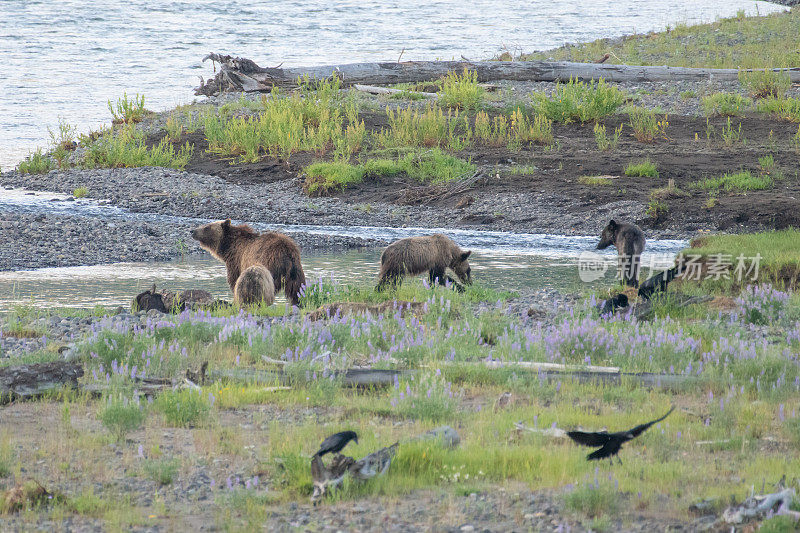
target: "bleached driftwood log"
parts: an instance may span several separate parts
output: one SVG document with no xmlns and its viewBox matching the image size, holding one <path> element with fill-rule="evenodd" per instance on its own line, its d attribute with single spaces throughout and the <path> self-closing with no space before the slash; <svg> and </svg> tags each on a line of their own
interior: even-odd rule
<svg viewBox="0 0 800 533">
<path fill-rule="evenodd" d="M 353 86 L 356 90 L 377 95 L 383 95 L 406 94 L 414 96 L 419 96 L 428 99 L 437 99 L 439 95 L 435 93 L 419 91 L 411 91 L 381 87 L 367 85 L 355 84 Z"/>
<path fill-rule="evenodd" d="M 54 361 L 56 362 L 0 367 L 0 404 L 19 398 L 24 399 L 36 397 L 64 386 L 77 387 L 79 378 L 84 375 L 83 366 L 77 363 L 62 361 Z"/>
<path fill-rule="evenodd" d="M 459 72 L 467 68 L 476 72 L 479 82 L 498 80 L 537 81 L 596 80 L 602 78 L 608 81 L 619 82 L 727 80 L 732 81 L 738 79 L 739 70 L 653 66 L 637 66 L 608 64 L 536 61 L 420 61 L 359 63 L 295 68 L 264 68 L 249 59 L 214 53 L 209 53 L 202 61 L 209 59 L 220 66 L 215 76 L 207 81 L 201 81 L 201 86 L 194 91 L 196 95 L 212 96 L 228 91 L 241 91 L 248 92 L 269 91 L 273 86 L 294 87 L 300 78 L 307 77 L 313 80 L 322 80 L 334 75 L 340 78 L 345 86 L 357 84 L 366 85 L 379 85 L 422 82 L 437 79 L 453 71 Z M 800 82 L 800 68 L 775 69 L 787 73 L 793 82 Z"/>
<path fill-rule="evenodd" d="M 790 509 L 795 493 L 794 489 L 788 488 L 776 493 L 765 495 L 755 495 L 748 498 L 742 505 L 726 509 L 723 513 L 722 518 L 724 522 L 731 524 L 740 524 L 746 519 L 756 518 L 761 519 L 766 517 L 770 514 L 785 515 L 792 517 L 795 520 L 800 520 L 800 512 L 794 511 Z"/>
<path fill-rule="evenodd" d="M 322 458 L 316 455 L 311 459 L 311 470 L 314 490 L 310 501 L 316 502 L 326 494 L 339 487 L 347 475 L 358 481 L 365 481 L 384 474 L 388 469 L 400 443 L 396 441 L 393 445 L 381 449 L 368 455 L 357 461 L 350 457 L 339 454 L 335 455 L 329 466 L 325 466 Z"/>
</svg>

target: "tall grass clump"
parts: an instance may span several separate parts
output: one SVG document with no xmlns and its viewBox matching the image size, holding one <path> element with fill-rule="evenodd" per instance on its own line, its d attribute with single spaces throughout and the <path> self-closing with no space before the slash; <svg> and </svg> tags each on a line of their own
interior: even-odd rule
<svg viewBox="0 0 800 533">
<path fill-rule="evenodd" d="M 703 97 L 701 101 L 704 112 L 707 116 L 717 115 L 726 116 L 737 116 L 742 114 L 752 104 L 751 100 L 735 93 L 715 93 Z"/>
<path fill-rule="evenodd" d="M 483 107 L 484 97 L 485 90 L 477 84 L 477 71 L 471 71 L 465 68 L 462 74 L 451 72 L 444 77 L 441 82 L 441 90 L 439 94 L 439 102 L 446 107 L 459 108 L 469 111 L 476 111 Z"/>
<path fill-rule="evenodd" d="M 777 72 L 767 69 L 762 70 L 740 71 L 738 75 L 739 81 L 748 91 L 753 98 L 765 98 L 769 97 L 778 98 L 782 97 L 791 86 L 791 81 L 788 73 L 782 72 Z"/>
<path fill-rule="evenodd" d="M 648 159 L 636 162 L 630 162 L 626 167 L 624 171 L 625 175 L 629 177 L 649 177 L 653 178 L 658 177 L 659 174 L 657 170 L 656 164 Z"/>
<path fill-rule="evenodd" d="M 796 98 L 768 97 L 759 102 L 757 106 L 757 111 L 761 113 L 765 113 L 774 115 L 781 119 L 793 122 L 800 122 L 800 99 Z"/>
<path fill-rule="evenodd" d="M 571 80 L 567 83 L 559 83 L 551 96 L 540 93 L 533 93 L 533 107 L 535 111 L 554 121 L 563 123 L 595 121 L 614 113 L 625 102 L 625 94 L 615 87 L 607 85 L 604 79 L 597 81 L 583 82 Z"/>
<path fill-rule="evenodd" d="M 52 159 L 48 155 L 44 155 L 41 148 L 39 148 L 30 154 L 22 161 L 18 164 L 18 171 L 22 174 L 41 174 L 46 173 L 55 168 L 55 165 Z"/>
<path fill-rule="evenodd" d="M 754 175 L 749 171 L 743 171 L 735 173 L 727 173 L 722 176 L 711 178 L 707 178 L 693 182 L 690 186 L 695 188 L 713 191 L 723 190 L 739 192 L 746 191 L 767 189 L 773 185 L 773 179 L 768 175 Z"/>
<path fill-rule="evenodd" d="M 605 514 L 614 515 L 620 507 L 620 496 L 618 491 L 608 483 L 599 483 L 595 482 L 577 488 L 565 495 L 564 500 L 566 507 L 576 512 L 582 513 L 590 517 L 597 517 Z"/>
<path fill-rule="evenodd" d="M 342 103 L 339 90 L 341 82 L 336 77 L 329 80 L 301 82 L 300 91 L 284 98 L 275 91 L 271 98 L 263 100 L 263 109 L 259 115 L 248 117 L 230 117 L 221 113 L 207 113 L 202 117 L 203 127 L 210 151 L 223 155 L 233 156 L 243 161 L 254 162 L 265 156 L 287 159 L 297 151 L 314 151 L 320 156 L 334 149 L 338 157 L 349 157 L 359 150 L 366 136 L 363 121 L 359 121 L 357 108 Z"/>
<path fill-rule="evenodd" d="M 188 389 L 189 390 L 172 390 L 166 391 L 159 396 L 154 403 L 155 409 L 164 416 L 165 421 L 169 426 L 179 427 L 194 426 L 206 420 L 210 414 L 211 404 L 209 399 L 202 392 Z"/>
<path fill-rule="evenodd" d="M 86 168 L 125 168 L 147 166 L 154 166 L 183 169 L 191 159 L 194 147 L 187 143 L 177 151 L 168 139 L 164 138 L 155 146 L 147 146 L 143 132 L 137 131 L 133 124 L 114 131 L 107 131 L 87 148 L 83 163 Z"/>
<path fill-rule="evenodd" d="M 420 112 L 410 107 L 398 110 L 387 109 L 389 126 L 378 133 L 376 139 L 379 145 L 386 148 L 422 147 L 438 147 L 458 151 L 469 145 L 472 135 L 467 117 L 460 115 L 458 110 L 448 110 L 446 114 L 438 105 L 429 105 L 426 109 Z"/>
<path fill-rule="evenodd" d="M 658 117 L 655 111 L 635 105 L 628 110 L 629 121 L 634 133 L 635 138 L 640 142 L 651 143 L 658 137 L 666 137 L 666 129 L 669 125 L 668 119 L 666 115 L 662 119 Z"/>
<path fill-rule="evenodd" d="M 146 414 L 137 398 L 131 401 L 128 397 L 116 396 L 108 398 L 106 402 L 101 408 L 98 414 L 98 418 L 106 429 L 119 441 L 124 440 L 127 434 L 140 428 L 146 418 Z"/>
<path fill-rule="evenodd" d="M 117 124 L 130 124 L 140 122 L 146 113 L 144 105 L 145 99 L 144 95 L 135 94 L 130 100 L 127 96 L 127 93 L 123 93 L 123 97 L 118 99 L 114 105 L 109 99 L 107 104 L 113 118 L 112 123 Z"/>
<path fill-rule="evenodd" d="M 606 132 L 606 126 L 596 121 L 593 131 L 598 149 L 602 151 L 609 151 L 614 149 L 617 147 L 623 127 L 622 123 L 614 130 L 613 134 L 609 136 Z"/>
<path fill-rule="evenodd" d="M 171 484 L 174 480 L 180 464 L 178 460 L 173 458 L 163 458 L 161 459 L 145 459 L 142 465 L 143 473 L 149 478 L 162 486 Z"/>
<path fill-rule="evenodd" d="M 474 137 L 479 140 L 491 146 L 506 146 L 510 149 L 519 149 L 525 143 L 536 143 L 546 145 L 553 144 L 552 121 L 540 114 L 536 114 L 530 119 L 519 109 L 515 109 L 510 116 L 499 115 L 490 119 L 488 114 L 480 111 L 476 116 L 474 124 Z"/>
<path fill-rule="evenodd" d="M 393 411 L 411 418 L 426 420 L 443 420 L 453 418 L 458 402 L 452 390 L 452 384 L 443 377 L 440 370 L 437 370 L 420 374 L 416 379 L 412 378 L 403 383 L 396 381 L 394 387 L 390 393 L 390 404 Z"/>
</svg>

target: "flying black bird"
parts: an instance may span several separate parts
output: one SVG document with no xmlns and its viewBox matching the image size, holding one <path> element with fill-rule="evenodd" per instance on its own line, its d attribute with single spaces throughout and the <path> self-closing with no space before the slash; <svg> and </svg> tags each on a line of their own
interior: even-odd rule
<svg viewBox="0 0 800 533">
<path fill-rule="evenodd" d="M 335 452 L 339 452 L 353 439 L 358 445 L 358 435 L 353 431 L 344 431 L 332 435 L 328 437 L 322 442 L 319 451 L 314 455 L 320 457 L 328 453 Z"/>
<path fill-rule="evenodd" d="M 586 456 L 588 460 L 597 460 L 609 457 L 613 464 L 613 456 L 616 456 L 621 448 L 622 444 L 638 436 L 655 424 L 663 420 L 674 410 L 674 406 L 663 416 L 650 422 L 638 425 L 628 430 L 614 433 L 608 433 L 607 431 L 595 432 L 570 431 L 566 434 L 575 442 L 582 445 L 600 448 Z M 617 457 L 621 464 L 621 459 L 617 456 Z"/>
</svg>

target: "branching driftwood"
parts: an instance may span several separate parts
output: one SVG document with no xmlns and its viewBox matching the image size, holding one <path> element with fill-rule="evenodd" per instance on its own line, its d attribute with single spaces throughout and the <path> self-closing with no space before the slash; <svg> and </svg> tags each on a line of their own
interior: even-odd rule
<svg viewBox="0 0 800 533">
<path fill-rule="evenodd" d="M 373 86 L 357 84 L 352 85 L 356 90 L 370 94 L 381 95 L 394 95 L 399 94 L 423 97 L 429 99 L 437 99 L 439 95 L 436 93 L 395 89 Z"/>
<path fill-rule="evenodd" d="M 53 390 L 64 386 L 77 387 L 79 378 L 85 375 L 81 364 L 63 361 L 55 361 L 55 362 L 4 367 L 0 368 L 0 404 L 10 401 L 17 398 L 25 399 L 39 396 Z"/>
<path fill-rule="evenodd" d="M 795 493 L 794 489 L 788 488 L 776 493 L 761 496 L 755 495 L 750 497 L 741 505 L 729 508 L 724 511 L 722 517 L 723 521 L 730 524 L 739 524 L 743 522 L 747 519 L 762 519 L 771 514 L 784 515 L 790 516 L 795 520 L 800 520 L 800 512 L 794 511 L 790 509 Z"/>
<path fill-rule="evenodd" d="M 335 455 L 330 465 L 326 467 L 321 457 L 316 455 L 312 458 L 311 469 L 314 489 L 311 501 L 315 502 L 341 485 L 348 473 L 354 480 L 364 481 L 385 473 L 388 469 L 399 445 L 399 441 L 390 446 L 383 448 L 364 457 L 357 461 L 350 457 L 339 454 Z"/>
<path fill-rule="evenodd" d="M 627 81 L 634 82 L 688 80 L 695 81 L 708 79 L 723 80 L 737 80 L 739 71 L 735 69 L 712 69 L 657 66 L 636 66 L 608 64 L 535 61 L 423 61 L 358 63 L 298 68 L 262 68 L 252 60 L 214 53 L 209 53 L 202 61 L 210 59 L 220 67 L 215 76 L 207 81 L 201 81 L 201 86 L 194 91 L 196 95 L 212 96 L 228 91 L 254 92 L 271 90 L 272 86 L 293 87 L 303 77 L 319 80 L 335 75 L 341 79 L 344 85 L 382 85 L 400 83 L 413 83 L 437 79 L 452 71 L 461 71 L 466 68 L 476 71 L 478 80 L 482 82 L 497 80 L 538 81 L 565 81 L 571 79 L 586 80 L 603 78 L 609 81 Z M 793 82 L 800 82 L 800 68 L 776 69 L 787 73 Z"/>
</svg>

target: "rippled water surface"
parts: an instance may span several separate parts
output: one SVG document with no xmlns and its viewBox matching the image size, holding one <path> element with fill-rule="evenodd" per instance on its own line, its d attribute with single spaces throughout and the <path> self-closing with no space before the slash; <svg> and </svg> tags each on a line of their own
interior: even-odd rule
<svg viewBox="0 0 800 533">
<path fill-rule="evenodd" d="M 549 48 L 570 42 L 659 29 L 676 22 L 698 22 L 735 14 L 739 9 L 769 13 L 782 7 L 750 0 L 587 0 L 583 1 L 423 0 L 384 1 L 358 0 L 265 1 L 261 2 L 195 0 L 191 1 L 98 0 L 0 0 L 0 55 L 3 59 L 3 71 L 0 77 L 0 167 L 8 169 L 36 145 L 47 145 L 47 127 L 55 127 L 59 116 L 84 131 L 110 121 L 106 101 L 121 96 L 122 92 L 146 94 L 148 107 L 157 110 L 190 101 L 199 76 L 209 77 L 211 69 L 199 61 L 209 50 L 250 57 L 265 66 L 330 64 L 374 60 L 418 59 L 487 58 L 505 49 L 515 52 Z"/>
</svg>

